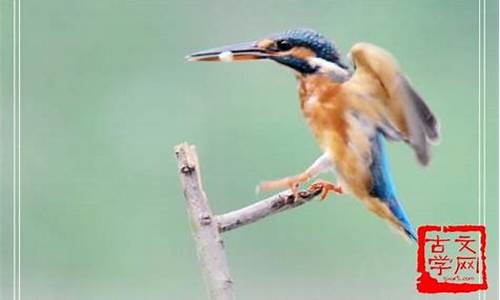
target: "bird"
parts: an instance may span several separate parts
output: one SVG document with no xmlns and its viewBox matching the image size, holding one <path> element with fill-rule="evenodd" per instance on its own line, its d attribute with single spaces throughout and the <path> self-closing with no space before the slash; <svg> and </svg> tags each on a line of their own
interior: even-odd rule
<svg viewBox="0 0 500 300">
<path fill-rule="evenodd" d="M 186 56 L 188 61 L 203 61 L 222 62 L 264 60 L 273 61 L 292 70 L 297 80 L 300 109 L 322 151 L 321 155 L 307 168 L 298 174 L 260 183 L 260 190 L 269 190 L 289 188 L 296 193 L 299 185 L 307 183 L 322 173 L 331 172 L 335 173 L 339 184 L 318 180 L 309 187 L 322 188 L 321 200 L 330 192 L 341 193 L 347 192 L 359 200 L 373 213 L 387 222 L 408 241 L 417 241 L 415 230 L 396 194 L 395 184 L 390 170 L 386 142 L 404 142 L 412 148 L 419 165 L 427 166 L 431 158 L 431 147 L 440 140 L 440 123 L 428 105 L 410 82 L 393 55 L 386 50 L 371 43 L 360 42 L 353 45 L 346 57 L 342 55 L 334 42 L 312 29 L 297 28 L 269 35 L 255 41 L 234 44 L 196 52 Z"/>
</svg>

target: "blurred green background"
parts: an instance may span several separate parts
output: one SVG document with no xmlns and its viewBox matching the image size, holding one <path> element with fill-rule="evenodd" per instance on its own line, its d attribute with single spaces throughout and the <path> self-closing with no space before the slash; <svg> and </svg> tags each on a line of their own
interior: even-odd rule
<svg viewBox="0 0 500 300">
<path fill-rule="evenodd" d="M 390 144 L 391 163 L 400 196 L 414 225 L 477 223 L 478 124 L 478 2 L 473 0 L 377 1 L 222 1 L 140 0 L 45 1 L 23 0 L 21 9 L 22 133 L 22 286 L 22 299 L 204 299 L 206 295 L 188 225 L 172 147 L 183 140 L 196 144 L 202 164 L 204 184 L 214 210 L 220 213 L 247 205 L 265 196 L 253 194 L 256 184 L 262 180 L 293 174 L 308 166 L 320 152 L 299 112 L 295 80 L 290 71 L 269 62 L 230 64 L 189 64 L 183 57 L 193 51 L 234 42 L 251 40 L 293 27 L 312 27 L 333 39 L 345 54 L 356 41 L 370 41 L 392 51 L 441 120 L 443 137 L 430 167 L 420 169 L 407 145 Z M 321 203 L 317 202 L 224 235 L 238 299 L 477 299 L 477 294 L 422 296 L 416 293 L 416 247 L 405 242 L 352 198 L 344 195 Z M 1 183 L 1 272 L 0 299 L 11 298 L 12 89 L 12 1 L 1 1 Z M 498 289 L 498 168 L 498 93 L 498 2 L 487 0 L 488 171 L 487 216 L 489 238 L 488 257 L 490 288 L 487 299 L 495 299 Z"/>
</svg>

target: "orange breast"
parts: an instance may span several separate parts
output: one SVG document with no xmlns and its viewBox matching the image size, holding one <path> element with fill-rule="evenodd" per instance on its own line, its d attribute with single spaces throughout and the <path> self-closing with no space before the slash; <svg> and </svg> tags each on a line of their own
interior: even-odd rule
<svg viewBox="0 0 500 300">
<path fill-rule="evenodd" d="M 320 75 L 311 75 L 299 78 L 299 88 L 300 104 L 302 112 L 322 148 L 328 147 L 331 138 L 339 139 L 345 142 L 347 142 L 345 113 L 346 105 L 344 97 L 342 97 L 342 86 L 332 81 L 328 78 Z"/>
<path fill-rule="evenodd" d="M 348 91 L 343 87 L 341 83 L 337 83 L 324 76 L 318 75 L 311 75 L 304 77 L 299 77 L 299 88 L 300 104 L 302 112 L 319 144 L 323 151 L 330 153 L 338 174 L 351 191 L 358 197 L 365 197 L 371 183 L 368 169 L 365 163 L 367 143 L 366 136 L 361 133 L 354 127 L 350 123 L 347 116 L 347 110 L 350 109 L 350 104 Z M 359 145 L 360 147 L 353 148 L 353 143 Z"/>
</svg>

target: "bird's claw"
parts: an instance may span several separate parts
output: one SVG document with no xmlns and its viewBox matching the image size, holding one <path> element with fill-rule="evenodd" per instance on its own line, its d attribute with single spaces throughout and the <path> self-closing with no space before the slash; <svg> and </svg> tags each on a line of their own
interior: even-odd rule
<svg viewBox="0 0 500 300">
<path fill-rule="evenodd" d="M 336 185 L 330 182 L 323 180 L 319 180 L 312 184 L 308 187 L 308 191 L 312 192 L 318 189 L 321 189 L 320 199 L 321 201 L 326 199 L 327 195 L 331 192 L 333 192 L 337 194 L 341 194 L 343 193 L 343 189 L 340 185 Z"/>
<path fill-rule="evenodd" d="M 304 183 L 309 181 L 310 177 L 303 173 L 295 176 L 291 176 L 276 180 L 271 181 L 267 181 L 260 184 L 257 189 L 259 191 L 266 191 L 278 189 L 287 188 L 291 190 L 293 197 L 294 202 L 300 200 L 300 192 L 299 188 L 300 184 Z M 318 180 L 308 187 L 307 192 L 314 192 L 320 189 L 321 191 L 320 196 L 320 200 L 325 200 L 329 193 L 333 192 L 337 194 L 342 194 L 343 192 L 342 187 L 340 186 L 324 180 Z"/>
<path fill-rule="evenodd" d="M 280 189 L 287 188 L 291 190 L 295 201 L 299 200 L 299 187 L 301 183 L 306 183 L 309 179 L 308 175 L 303 174 L 299 174 L 301 175 L 291 176 L 287 177 L 276 180 L 262 182 L 257 188 L 257 191 L 266 191 Z"/>
</svg>

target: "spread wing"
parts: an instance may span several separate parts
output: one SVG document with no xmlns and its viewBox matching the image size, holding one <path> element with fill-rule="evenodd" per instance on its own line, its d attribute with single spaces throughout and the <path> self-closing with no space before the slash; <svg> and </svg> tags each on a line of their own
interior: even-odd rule
<svg viewBox="0 0 500 300">
<path fill-rule="evenodd" d="M 375 107 L 382 122 L 378 125 L 380 130 L 388 137 L 394 138 L 394 135 L 410 144 L 416 154 L 418 161 L 423 165 L 427 165 L 430 159 L 430 144 L 439 140 L 439 125 L 438 121 L 428 106 L 401 71 L 395 58 L 385 50 L 374 45 L 366 43 L 358 43 L 352 47 L 350 53 L 355 69 L 354 73 L 349 81 L 367 94 L 370 100 L 368 104 Z"/>
</svg>

